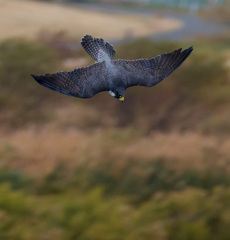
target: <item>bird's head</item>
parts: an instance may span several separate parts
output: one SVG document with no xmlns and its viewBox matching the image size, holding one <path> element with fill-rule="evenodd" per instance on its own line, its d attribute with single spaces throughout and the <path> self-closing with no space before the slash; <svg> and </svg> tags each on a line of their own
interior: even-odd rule
<svg viewBox="0 0 230 240">
<path fill-rule="evenodd" d="M 124 102 L 124 92 L 120 91 L 112 92 L 114 91 L 109 91 L 110 95 L 119 100 L 122 102 Z"/>
</svg>

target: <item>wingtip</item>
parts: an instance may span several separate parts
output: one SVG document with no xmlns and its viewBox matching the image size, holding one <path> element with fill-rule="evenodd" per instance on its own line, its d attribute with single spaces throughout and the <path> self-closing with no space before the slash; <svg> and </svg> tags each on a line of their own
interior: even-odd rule
<svg viewBox="0 0 230 240">
<path fill-rule="evenodd" d="M 40 84 L 41 84 L 42 78 L 42 76 L 37 76 L 33 74 L 31 74 L 32 77 Z"/>
<path fill-rule="evenodd" d="M 193 45 L 192 47 L 191 45 L 188 49 L 189 51 L 193 51 L 194 49 Z"/>
<path fill-rule="evenodd" d="M 193 46 L 190 46 L 190 47 L 184 50 L 183 53 L 187 55 L 188 57 L 190 54 L 193 50 L 194 49 Z"/>
<path fill-rule="evenodd" d="M 33 75 L 35 74 L 30 74 L 32 78 L 33 77 L 36 81 L 37 80 L 39 76 Z"/>
<path fill-rule="evenodd" d="M 35 74 L 30 74 L 31 76 L 32 78 L 33 76 L 33 80 L 34 78 L 37 82 L 38 80 L 38 76 L 34 75 Z"/>
</svg>

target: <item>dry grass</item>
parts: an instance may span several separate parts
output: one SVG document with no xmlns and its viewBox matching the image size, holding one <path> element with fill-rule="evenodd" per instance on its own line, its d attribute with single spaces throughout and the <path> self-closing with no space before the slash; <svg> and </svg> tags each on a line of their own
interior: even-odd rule
<svg viewBox="0 0 230 240">
<path fill-rule="evenodd" d="M 5 39 L 11 37 L 36 38 L 41 31 L 46 31 L 55 33 L 63 30 L 71 37 L 79 38 L 86 34 L 86 33 L 106 38 L 121 38 L 128 34 L 132 34 L 134 36 L 142 36 L 154 33 L 162 32 L 182 27 L 182 23 L 173 20 L 158 18 L 154 16 L 152 17 L 148 17 L 132 15 L 118 14 L 112 14 L 100 13 L 56 4 L 21 0 L 22 1 L 14 0 L 0 0 L 0 22 L 5 24 L 0 24 L 0 33 L 1 31 L 0 39 Z"/>
<path fill-rule="evenodd" d="M 126 148 L 118 148 L 118 154 L 121 153 L 129 158 L 135 158 L 149 161 L 155 158 L 166 158 L 172 161 L 167 163 L 174 167 L 178 170 L 191 169 L 200 169 L 206 166 L 202 166 L 202 164 L 206 165 L 208 161 L 212 161 L 213 157 L 214 157 L 216 161 L 215 165 L 223 164 L 220 160 L 230 155 L 230 138 L 225 138 L 215 135 L 209 135 L 211 136 L 204 135 L 198 132 L 187 132 L 183 133 L 175 132 L 167 133 L 157 132 L 153 132 L 150 136 L 141 138 L 131 144 L 128 144 Z"/>
<path fill-rule="evenodd" d="M 198 132 L 192 132 L 182 133 L 176 132 L 166 133 L 154 132 L 148 136 L 142 136 L 131 129 L 117 129 L 113 128 L 107 129 L 99 129 L 91 131 L 85 131 L 74 128 L 61 129 L 55 123 L 31 127 L 30 127 L 6 134 L 2 134 L 0 141 L 0 153 L 3 157 L 4 161 L 0 161 L 1 166 L 25 170 L 29 175 L 36 176 L 41 176 L 50 172 L 59 164 L 64 163 L 68 168 L 73 168 L 82 163 L 87 164 L 92 167 L 94 166 L 111 164 L 111 161 L 116 161 L 116 170 L 122 169 L 126 164 L 128 160 L 150 162 L 160 158 L 165 159 L 168 165 L 179 171 L 183 171 L 186 169 L 203 170 L 207 165 L 220 166 L 227 166 L 230 154 L 230 138 L 216 135 L 206 136 Z"/>
</svg>

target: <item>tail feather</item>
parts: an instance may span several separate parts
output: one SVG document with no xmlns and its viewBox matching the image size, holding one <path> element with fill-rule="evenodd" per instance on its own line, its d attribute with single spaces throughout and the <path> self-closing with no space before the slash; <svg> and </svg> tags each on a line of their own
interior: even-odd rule
<svg viewBox="0 0 230 240">
<path fill-rule="evenodd" d="M 116 51 L 114 50 L 112 45 L 102 39 L 97 38 L 93 38 L 92 36 L 87 35 L 83 37 L 81 44 L 85 50 L 96 62 L 100 62 L 113 60 L 114 56 Z"/>
</svg>

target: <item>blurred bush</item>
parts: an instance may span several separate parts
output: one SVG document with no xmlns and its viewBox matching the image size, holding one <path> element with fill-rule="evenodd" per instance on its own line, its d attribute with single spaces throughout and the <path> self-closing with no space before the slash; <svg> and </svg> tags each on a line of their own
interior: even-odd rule
<svg viewBox="0 0 230 240">
<path fill-rule="evenodd" d="M 217 183 L 210 188 L 202 188 L 198 183 L 196 187 L 187 187 L 183 189 L 176 189 L 172 187 L 178 181 L 173 177 L 169 177 L 167 170 L 156 168 L 155 172 L 146 177 L 147 181 L 144 181 L 142 187 L 137 186 L 136 193 L 137 196 L 139 191 L 144 191 L 149 188 L 153 184 L 160 187 L 152 188 L 149 198 L 137 203 L 132 203 L 130 195 L 122 196 L 121 192 L 117 192 L 112 195 L 108 195 L 102 190 L 107 184 L 107 179 L 99 183 L 94 183 L 93 187 L 83 191 L 80 185 L 85 183 L 78 182 L 78 185 L 68 184 L 58 193 L 47 192 L 42 194 L 22 189 L 15 191 L 9 183 L 0 184 L 0 233 L 1 239 L 20 239 L 24 240 L 35 239 L 63 239 L 67 240 L 78 239 L 133 239 L 137 240 L 145 238 L 154 239 L 186 239 L 191 240 L 200 239 L 207 240 L 211 239 L 215 240 L 220 238 L 226 240 L 230 238 L 230 231 L 228 226 L 230 215 L 229 200 L 230 202 L 230 191 L 229 186 L 223 186 L 221 182 Z M 126 181 L 126 177 L 122 176 L 113 187 L 118 188 Z M 164 175 L 159 182 L 157 175 Z M 141 178 L 138 178 L 135 183 L 141 182 Z M 168 183 L 164 184 L 165 178 Z M 168 181 L 172 178 L 172 182 Z"/>
<path fill-rule="evenodd" d="M 230 187 L 230 181 L 229 172 L 227 169 L 228 162 L 226 160 L 226 165 L 213 167 L 212 163 L 206 163 L 206 167 L 202 171 L 194 170 L 186 170 L 180 171 L 177 169 L 168 166 L 168 162 L 176 162 L 176 159 L 171 159 L 157 158 L 147 163 L 143 163 L 138 159 L 125 159 L 124 165 L 117 174 L 116 170 L 116 159 L 111 159 L 109 164 L 105 164 L 102 160 L 97 164 L 100 166 L 91 168 L 86 165 L 79 166 L 71 171 L 67 169 L 64 165 L 60 165 L 49 174 L 42 179 L 36 186 L 36 193 L 43 195 L 48 193 L 57 194 L 65 192 L 67 188 L 75 188 L 80 189 L 85 192 L 98 187 L 102 188 L 106 196 L 128 196 L 132 204 L 139 204 L 149 200 L 152 196 L 160 191 L 167 192 L 180 191 L 189 188 L 199 188 L 208 191 L 220 186 Z"/>
<path fill-rule="evenodd" d="M 3 116 L 0 117 L 0 122 L 11 124 L 14 126 L 20 126 L 24 125 L 28 122 L 34 121 L 42 119 L 41 114 L 41 106 L 49 96 L 44 94 L 44 92 L 38 90 L 35 82 L 30 75 L 31 73 L 36 74 L 43 74 L 47 72 L 53 72 L 57 67 L 59 62 L 56 53 L 52 51 L 48 48 L 37 43 L 18 39 L 11 39 L 5 41 L 0 44 L 0 109 L 5 112 Z"/>
</svg>

